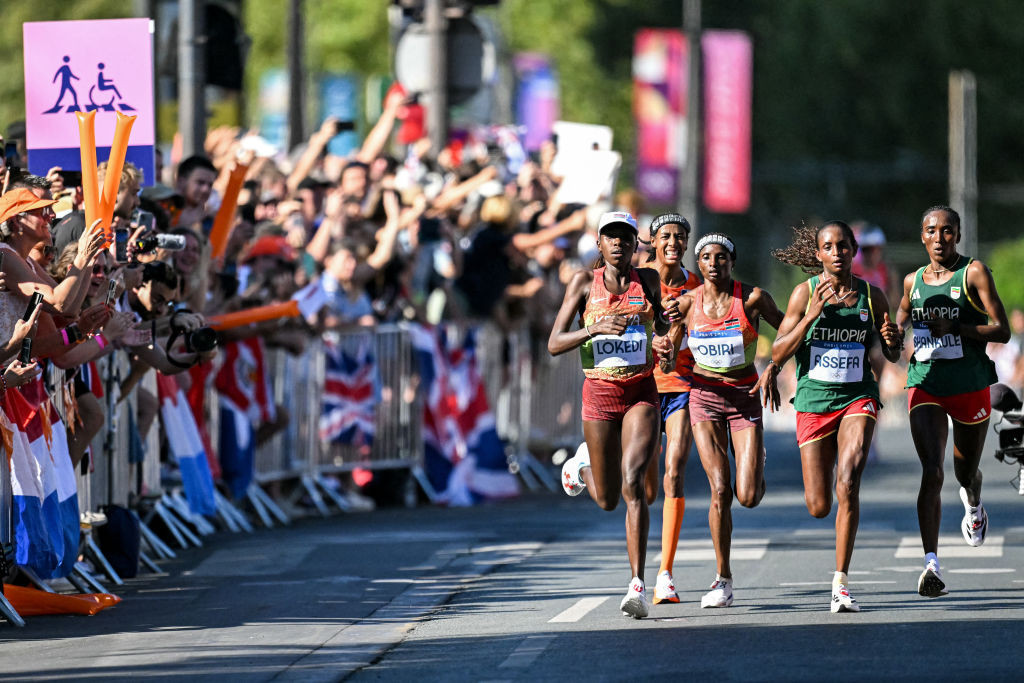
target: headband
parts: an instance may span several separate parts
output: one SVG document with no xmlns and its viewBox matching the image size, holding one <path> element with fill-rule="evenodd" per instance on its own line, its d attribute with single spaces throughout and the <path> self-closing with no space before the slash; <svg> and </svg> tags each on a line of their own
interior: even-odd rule
<svg viewBox="0 0 1024 683">
<path fill-rule="evenodd" d="M 653 220 L 649 230 L 652 234 L 664 226 L 672 223 L 679 224 L 685 231 L 689 235 L 691 231 L 691 227 L 685 217 L 677 213 L 666 213 L 658 216 Z"/>
<path fill-rule="evenodd" d="M 702 249 L 709 244 L 717 244 L 725 247 L 734 259 L 736 255 L 735 248 L 733 242 L 726 236 L 716 233 L 711 233 L 704 236 L 700 239 L 695 247 L 694 252 L 695 256 L 699 256 Z"/>
</svg>

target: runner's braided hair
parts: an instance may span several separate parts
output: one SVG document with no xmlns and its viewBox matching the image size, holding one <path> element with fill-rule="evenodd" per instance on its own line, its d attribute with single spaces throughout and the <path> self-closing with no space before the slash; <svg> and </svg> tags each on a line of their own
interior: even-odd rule
<svg viewBox="0 0 1024 683">
<path fill-rule="evenodd" d="M 950 214 L 953 218 L 955 224 L 959 230 L 961 224 L 960 217 L 957 211 L 946 205 L 935 205 L 925 210 L 922 215 L 921 222 L 923 224 L 925 219 L 930 213 L 937 212 L 944 212 Z"/>
<path fill-rule="evenodd" d="M 852 244 L 855 254 L 858 246 L 854 233 L 851 227 L 843 221 L 834 220 L 827 222 L 816 228 L 803 224 L 798 227 L 793 227 L 793 238 L 789 246 L 781 249 L 772 250 L 772 255 L 782 263 L 799 267 L 807 274 L 814 275 L 822 272 L 822 265 L 816 256 L 818 248 L 818 237 L 823 230 L 830 227 L 838 227 Z"/>
</svg>

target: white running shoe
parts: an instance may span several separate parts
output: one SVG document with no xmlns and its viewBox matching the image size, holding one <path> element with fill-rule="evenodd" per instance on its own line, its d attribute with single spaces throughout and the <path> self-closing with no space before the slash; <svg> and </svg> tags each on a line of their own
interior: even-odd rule
<svg viewBox="0 0 1024 683">
<path fill-rule="evenodd" d="M 731 606 L 733 601 L 732 578 L 727 579 L 716 579 L 711 586 L 711 590 L 701 597 L 701 608 L 722 608 Z"/>
<path fill-rule="evenodd" d="M 583 467 L 590 467 L 590 462 L 589 451 L 585 440 L 578 448 L 574 456 L 565 461 L 562 467 L 562 473 L 561 481 L 563 488 L 567 495 L 572 496 L 577 496 L 585 490 L 586 486 L 580 474 Z"/>
<path fill-rule="evenodd" d="M 654 595 L 654 604 L 656 605 L 664 602 L 675 603 L 679 603 L 680 601 L 678 594 L 675 588 L 673 578 L 670 572 L 666 570 L 658 574 Z"/>
<path fill-rule="evenodd" d="M 969 505 L 966 488 L 960 487 L 960 497 L 965 508 L 965 514 L 962 521 L 961 528 L 964 537 L 967 544 L 973 547 L 981 546 L 985 540 L 988 522 L 988 515 L 980 501 L 977 507 Z"/>
<path fill-rule="evenodd" d="M 620 609 L 623 615 L 631 617 L 635 619 L 641 619 L 648 616 L 649 612 L 649 603 L 646 594 L 644 582 L 637 577 L 634 577 L 630 584 L 629 588 L 626 595 L 620 603 Z"/>
<path fill-rule="evenodd" d="M 844 584 L 833 585 L 830 609 L 832 613 L 847 612 L 859 612 L 860 608 L 856 601 L 850 594 L 848 587 Z"/>
<path fill-rule="evenodd" d="M 941 576 L 940 569 L 938 563 L 930 560 L 927 563 L 924 570 L 919 578 L 918 587 L 919 595 L 926 597 L 937 597 L 948 594 Z"/>
</svg>

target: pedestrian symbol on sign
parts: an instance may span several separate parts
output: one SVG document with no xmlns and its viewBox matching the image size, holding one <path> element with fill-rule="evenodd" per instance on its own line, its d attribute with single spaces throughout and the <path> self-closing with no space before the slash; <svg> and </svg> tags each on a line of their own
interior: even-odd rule
<svg viewBox="0 0 1024 683">
<path fill-rule="evenodd" d="M 127 103 L 115 85 L 113 79 L 109 79 L 104 76 L 105 63 L 101 62 L 96 65 L 98 71 L 96 84 L 90 87 L 88 93 L 89 104 L 84 107 L 86 111 L 102 110 L 107 111 L 135 111 L 134 107 Z M 71 82 L 73 80 L 81 80 L 70 70 L 70 57 L 66 55 L 62 58 L 64 63 L 55 74 L 52 82 L 56 83 L 60 79 L 60 92 L 54 106 L 42 113 L 45 114 L 60 113 L 65 94 L 70 92 L 73 104 L 64 108 L 64 113 L 72 113 L 81 111 L 76 91 Z M 107 91 L 112 92 L 109 101 L 97 103 L 95 97 Z"/>
</svg>

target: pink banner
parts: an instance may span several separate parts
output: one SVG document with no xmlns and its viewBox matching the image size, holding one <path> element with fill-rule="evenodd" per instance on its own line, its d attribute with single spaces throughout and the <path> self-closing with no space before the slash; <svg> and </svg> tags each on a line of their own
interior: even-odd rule
<svg viewBox="0 0 1024 683">
<path fill-rule="evenodd" d="M 30 168 L 37 173 L 45 173 L 46 165 L 60 165 L 66 169 L 79 169 L 79 134 L 75 112 L 95 111 L 96 146 L 103 151 L 113 143 L 117 112 L 138 117 L 132 132 L 128 158 L 138 165 L 152 167 L 152 148 L 155 143 L 155 119 L 153 87 L 151 19 L 127 19 L 39 22 L 23 23 L 26 121 Z M 101 152 L 99 161 L 106 160 L 106 154 Z"/>
<path fill-rule="evenodd" d="M 737 31 L 706 31 L 702 37 L 702 52 L 704 63 L 704 204 L 709 210 L 722 213 L 743 213 L 749 208 L 751 185 L 752 72 L 752 44 L 748 34 Z"/>
</svg>

